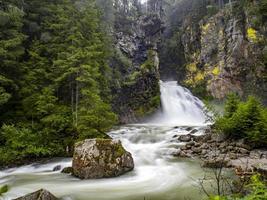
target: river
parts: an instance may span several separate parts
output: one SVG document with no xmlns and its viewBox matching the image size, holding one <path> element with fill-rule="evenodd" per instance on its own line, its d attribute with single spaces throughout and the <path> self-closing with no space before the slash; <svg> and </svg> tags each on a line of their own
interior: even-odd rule
<svg viewBox="0 0 267 200">
<path fill-rule="evenodd" d="M 131 172 L 119 177 L 106 179 L 90 180 L 80 180 L 67 174 L 63 174 L 58 171 L 54 172 L 53 167 L 60 165 L 62 169 L 64 167 L 71 166 L 71 159 L 67 158 L 56 158 L 47 163 L 37 163 L 30 165 L 10 169 L 0 172 L 0 184 L 8 184 L 10 188 L 9 192 L 2 197 L 3 200 L 9 200 L 43 188 L 48 190 L 58 197 L 68 200 L 171 200 L 181 200 L 185 199 L 200 200 L 203 196 L 198 187 L 196 182 L 198 178 L 202 178 L 205 173 L 197 160 L 193 160 L 176 158 L 173 155 L 183 143 L 177 142 L 177 136 L 187 134 L 193 130 L 197 130 L 195 134 L 204 134 L 205 127 L 205 117 L 203 111 L 203 103 L 197 98 L 192 95 L 189 90 L 178 85 L 173 81 L 171 82 L 161 82 L 161 99 L 162 109 L 143 124 L 133 124 L 115 128 L 109 134 L 112 138 L 121 140 L 123 145 L 133 156 L 135 164 L 135 169 Z"/>
</svg>

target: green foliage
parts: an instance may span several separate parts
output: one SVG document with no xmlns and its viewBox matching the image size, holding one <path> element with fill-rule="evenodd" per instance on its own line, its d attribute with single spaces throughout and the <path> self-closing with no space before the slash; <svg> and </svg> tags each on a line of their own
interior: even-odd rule
<svg viewBox="0 0 267 200">
<path fill-rule="evenodd" d="M 8 185 L 2 185 L 4 186 L 0 186 L 0 195 L 1 197 L 4 193 L 8 192 L 8 188 L 9 190 Z"/>
<path fill-rule="evenodd" d="M 217 119 L 215 123 L 215 126 L 218 131 L 223 133 L 231 137 L 236 138 L 244 138 L 252 144 L 256 146 L 262 146 L 267 144 L 267 109 L 254 97 L 250 96 L 246 102 L 241 102 L 236 95 L 230 95 L 228 98 L 226 103 L 224 116 Z"/>
<path fill-rule="evenodd" d="M 81 139 L 88 138 L 107 137 L 105 132 L 109 130 L 117 120 L 117 116 L 113 113 L 110 105 L 109 74 L 107 62 L 110 54 L 109 49 L 107 32 L 103 28 L 104 24 L 101 20 L 107 16 L 101 16 L 95 0 L 74 1 L 68 0 L 42 1 L 36 0 L 26 1 L 22 4 L 16 1 L 8 0 L 0 3 L 0 66 L 0 128 L 0 162 L 7 164 L 18 162 L 24 159 L 35 159 L 40 157 L 59 156 L 64 156 L 68 153 L 65 149 L 71 149 L 74 142 Z"/>
<path fill-rule="evenodd" d="M 208 5 L 207 8 L 207 13 L 209 17 L 215 15 L 219 10 L 217 6 L 213 5 Z"/>
<path fill-rule="evenodd" d="M 243 196 L 240 193 L 238 196 L 242 196 L 243 197 L 235 197 L 234 195 L 225 197 L 215 196 L 216 197 L 211 197 L 210 200 L 266 200 L 267 198 L 267 184 L 260 179 L 262 178 L 258 175 L 253 175 L 250 180 L 250 182 L 245 188 L 247 195 Z"/>
</svg>

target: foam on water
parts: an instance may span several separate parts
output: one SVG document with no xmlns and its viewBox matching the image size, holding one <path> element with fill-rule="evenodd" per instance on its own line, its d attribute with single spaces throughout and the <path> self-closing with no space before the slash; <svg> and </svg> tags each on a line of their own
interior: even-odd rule
<svg viewBox="0 0 267 200">
<path fill-rule="evenodd" d="M 157 113 L 149 122 L 151 124 L 156 124 L 168 126 L 192 126 L 199 125 L 197 126 L 205 125 L 206 120 L 205 115 L 203 111 L 204 104 L 201 100 L 194 96 L 192 94 L 188 89 L 178 85 L 176 81 L 172 81 L 164 82 L 160 81 L 161 100 L 162 110 Z"/>
<path fill-rule="evenodd" d="M 0 184 L 8 184 L 11 190 L 0 199 L 9 200 L 43 188 L 48 190 L 59 197 L 63 197 L 67 200 L 138 200 L 142 199 L 165 200 L 174 200 L 188 198 L 194 199 L 199 198 L 198 189 L 192 186 L 193 182 L 192 177 L 196 178 L 202 176 L 202 171 L 198 164 L 195 164 L 189 161 L 178 160 L 171 155 L 178 151 L 179 144 L 175 138 L 179 135 L 189 134 L 190 130 L 186 127 L 171 127 L 172 125 L 179 126 L 177 125 L 199 124 L 203 125 L 204 117 L 202 110 L 203 105 L 201 101 L 193 96 L 188 90 L 180 86 L 175 82 L 161 82 L 161 96 L 163 111 L 151 121 L 161 126 L 143 125 L 139 126 L 135 125 L 122 127 L 109 133 L 112 138 L 121 140 L 123 145 L 133 156 L 135 164 L 135 169 L 131 172 L 119 177 L 107 179 L 89 180 L 80 180 L 69 175 L 53 171 L 53 168 L 59 165 L 62 167 L 71 166 L 71 159 L 59 159 L 43 164 L 34 164 L 6 170 L 0 172 Z M 191 127 L 199 130 L 197 134 L 201 134 L 203 127 Z"/>
</svg>

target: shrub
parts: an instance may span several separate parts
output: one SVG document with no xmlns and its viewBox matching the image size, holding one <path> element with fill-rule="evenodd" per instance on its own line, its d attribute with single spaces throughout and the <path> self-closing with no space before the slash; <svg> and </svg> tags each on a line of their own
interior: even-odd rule
<svg viewBox="0 0 267 200">
<path fill-rule="evenodd" d="M 254 97 L 250 96 L 246 102 L 241 102 L 236 95 L 230 95 L 227 100 L 225 107 L 225 112 L 223 116 L 218 118 L 215 123 L 215 127 L 218 131 L 227 135 L 232 138 L 239 139 L 243 138 L 245 139 L 255 146 L 263 146 L 267 144 L 267 109 L 261 104 L 259 100 Z"/>
</svg>

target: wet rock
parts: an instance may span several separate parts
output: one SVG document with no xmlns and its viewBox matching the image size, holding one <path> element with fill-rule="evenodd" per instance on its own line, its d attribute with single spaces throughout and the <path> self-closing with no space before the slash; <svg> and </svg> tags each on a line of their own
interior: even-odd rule
<svg viewBox="0 0 267 200">
<path fill-rule="evenodd" d="M 60 172 L 63 173 L 68 174 L 72 174 L 73 172 L 73 168 L 71 167 L 66 167 Z"/>
<path fill-rule="evenodd" d="M 82 141 L 76 144 L 73 157 L 73 165 L 72 163 L 73 171 L 73 175 L 82 179 L 103 178 L 114 177 L 119 176 L 127 172 L 131 171 L 134 167 L 134 163 L 131 154 L 124 149 L 120 141 L 116 140 L 106 139 L 90 139 Z"/>
<path fill-rule="evenodd" d="M 194 134 L 198 132 L 198 130 L 196 129 L 192 129 L 194 130 L 190 131 L 190 134 Z"/>
<path fill-rule="evenodd" d="M 20 197 L 16 199 L 13 200 L 58 200 L 58 198 L 56 197 L 48 191 L 43 189 L 42 189 L 40 190 L 39 190 L 35 192 L 28 194 L 22 197 Z"/>
<path fill-rule="evenodd" d="M 178 136 L 179 135 L 175 135 L 171 138 L 177 138 Z"/>
<path fill-rule="evenodd" d="M 178 140 L 182 142 L 189 142 L 191 140 L 191 136 L 189 135 L 183 135 L 179 136 Z"/>
<path fill-rule="evenodd" d="M 191 127 L 187 127 L 185 130 L 189 132 L 190 131 L 193 129 Z"/>
<path fill-rule="evenodd" d="M 202 167 L 212 168 L 216 168 L 227 167 L 229 162 L 229 160 L 227 159 L 222 158 L 218 158 L 216 159 L 211 159 L 205 160 L 203 164 L 202 163 Z"/>
<path fill-rule="evenodd" d="M 53 171 L 57 171 L 61 170 L 61 166 L 59 165 L 58 165 L 54 167 L 53 170 Z"/>
</svg>

